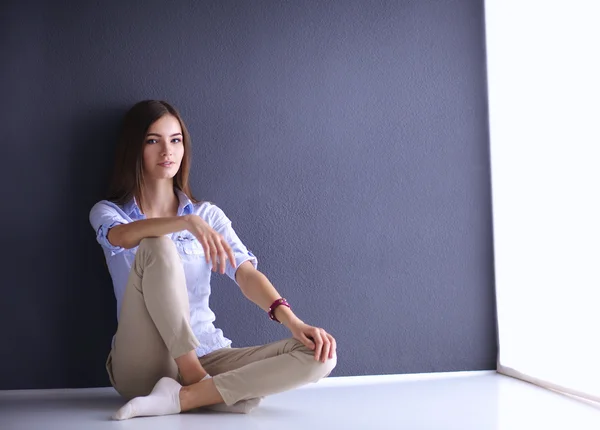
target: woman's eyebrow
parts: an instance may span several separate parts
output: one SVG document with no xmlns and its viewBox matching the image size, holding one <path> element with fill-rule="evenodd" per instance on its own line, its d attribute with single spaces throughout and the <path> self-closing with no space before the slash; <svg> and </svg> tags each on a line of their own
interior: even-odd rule
<svg viewBox="0 0 600 430">
<path fill-rule="evenodd" d="M 157 133 L 148 133 L 147 136 L 154 136 L 161 137 L 163 136 Z M 176 134 L 173 134 L 169 137 L 179 136 L 177 135 L 182 135 L 182 133 L 174 133 Z"/>
</svg>

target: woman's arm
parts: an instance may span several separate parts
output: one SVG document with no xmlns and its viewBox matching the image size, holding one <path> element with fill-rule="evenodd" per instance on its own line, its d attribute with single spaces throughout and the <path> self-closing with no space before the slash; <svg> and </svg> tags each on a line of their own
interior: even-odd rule
<svg viewBox="0 0 600 430">
<path fill-rule="evenodd" d="M 315 352 L 314 356 L 315 360 L 324 362 L 335 355 L 337 346 L 335 338 L 323 329 L 318 327 L 311 326 L 305 323 L 296 316 L 291 309 L 285 306 L 278 306 L 274 312 L 276 318 L 289 329 L 294 337 Z M 241 290 L 246 297 L 267 312 L 273 302 L 281 297 L 266 276 L 259 271 L 249 262 L 243 262 L 236 271 L 236 280 Z"/>
<path fill-rule="evenodd" d="M 128 249 L 138 246 L 142 239 L 150 237 L 157 237 L 188 229 L 188 222 L 183 215 L 172 217 L 154 218 L 136 221 L 125 224 L 121 224 L 111 228 L 108 232 L 107 238 L 112 245 Z"/>
<path fill-rule="evenodd" d="M 236 264 L 232 249 L 225 239 L 198 215 L 191 214 L 189 215 L 147 219 L 114 226 L 108 231 L 107 238 L 111 245 L 129 249 L 138 246 L 142 239 L 150 237 L 157 237 L 184 230 L 190 231 L 198 240 L 204 249 L 207 264 L 212 258 L 213 266 L 213 271 L 217 272 L 219 261 L 221 265 L 220 273 L 225 273 L 226 263 L 228 258 L 234 268 Z"/>
<path fill-rule="evenodd" d="M 273 302 L 282 297 L 277 291 L 265 275 L 253 267 L 250 262 L 243 262 L 236 272 L 236 279 L 243 294 L 250 300 L 266 312 L 268 312 Z M 274 312 L 275 317 L 284 325 L 288 328 L 294 323 L 302 323 L 302 321 L 293 313 L 291 309 L 285 306 L 278 306 Z"/>
</svg>

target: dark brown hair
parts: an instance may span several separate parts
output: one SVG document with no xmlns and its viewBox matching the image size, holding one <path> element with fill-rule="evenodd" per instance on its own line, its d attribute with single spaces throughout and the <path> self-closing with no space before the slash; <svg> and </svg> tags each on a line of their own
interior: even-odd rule
<svg viewBox="0 0 600 430">
<path fill-rule="evenodd" d="M 116 156 L 112 179 L 109 191 L 108 200 L 122 205 L 134 196 L 141 209 L 143 204 L 144 179 L 143 172 L 143 156 L 146 134 L 151 124 L 166 114 L 174 116 L 179 122 L 182 130 L 184 150 L 184 155 L 179 170 L 174 178 L 174 185 L 187 195 L 195 204 L 199 201 L 193 197 L 188 181 L 191 164 L 191 139 L 184 123 L 176 109 L 165 101 L 146 100 L 137 103 L 127 112 L 123 120 L 122 127 L 116 150 Z"/>
</svg>

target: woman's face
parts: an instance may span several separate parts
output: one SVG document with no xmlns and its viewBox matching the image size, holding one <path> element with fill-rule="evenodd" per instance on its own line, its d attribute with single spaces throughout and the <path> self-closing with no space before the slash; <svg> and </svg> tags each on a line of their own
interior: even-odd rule
<svg viewBox="0 0 600 430">
<path fill-rule="evenodd" d="M 184 153 L 183 137 L 181 127 L 179 121 L 172 115 L 166 114 L 150 125 L 146 134 L 143 157 L 144 174 L 146 179 L 169 179 L 174 177 L 179 170 Z"/>
</svg>

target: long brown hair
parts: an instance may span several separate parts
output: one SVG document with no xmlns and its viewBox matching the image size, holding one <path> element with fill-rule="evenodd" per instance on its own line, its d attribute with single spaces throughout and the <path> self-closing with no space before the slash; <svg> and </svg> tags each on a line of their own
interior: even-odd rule
<svg viewBox="0 0 600 430">
<path fill-rule="evenodd" d="M 188 180 L 191 163 L 191 139 L 184 123 L 176 109 L 165 101 L 145 100 L 135 104 L 126 114 L 123 120 L 122 127 L 116 150 L 116 156 L 112 179 L 107 199 L 121 205 L 134 197 L 142 209 L 144 192 L 143 157 L 146 133 L 151 124 L 166 114 L 174 116 L 179 122 L 182 130 L 184 150 L 184 155 L 179 169 L 174 179 L 174 185 L 187 195 L 195 203 L 199 202 L 192 195 Z"/>
</svg>

